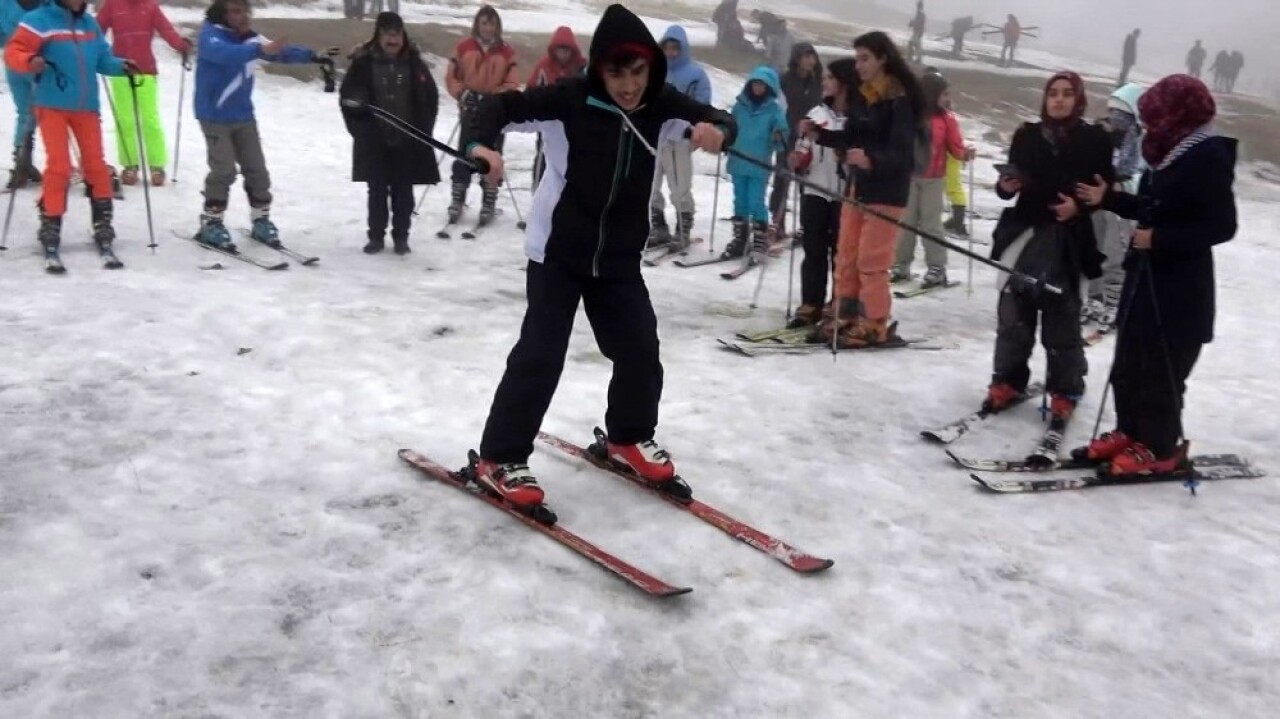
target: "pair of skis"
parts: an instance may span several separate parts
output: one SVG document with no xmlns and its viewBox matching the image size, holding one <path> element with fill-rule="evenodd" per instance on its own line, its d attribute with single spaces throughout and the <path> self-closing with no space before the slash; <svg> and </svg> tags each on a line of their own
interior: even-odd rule
<svg viewBox="0 0 1280 719">
<path fill-rule="evenodd" d="M 661 487 L 650 484 L 629 469 L 614 464 L 604 453 L 604 433 L 597 427 L 595 444 L 585 448 L 546 432 L 539 432 L 538 439 L 545 444 L 569 455 L 584 460 L 616 477 L 627 481 L 670 505 L 704 521 L 743 543 L 752 547 L 801 574 L 817 573 L 830 568 L 834 561 L 811 555 L 734 518 L 692 497 L 687 485 L 677 479 Z M 636 567 L 564 528 L 545 504 L 529 512 L 518 509 L 480 488 L 473 477 L 474 455 L 471 466 L 452 472 L 412 449 L 401 449 L 399 457 L 431 478 L 465 492 L 518 519 L 527 526 L 557 541 L 651 596 L 660 597 L 676 596 L 690 592 L 691 588 L 672 585 Z M 665 490 L 669 486 L 677 487 L 675 491 Z"/>
<path fill-rule="evenodd" d="M 65 265 L 62 261 L 59 248 L 45 248 L 43 255 L 46 273 L 57 275 L 65 274 L 67 270 Z M 115 254 L 112 246 L 97 246 L 102 268 L 110 270 L 123 269 L 124 265 Z"/>
<path fill-rule="evenodd" d="M 280 271 L 288 268 L 290 262 L 282 260 L 275 262 L 244 253 L 239 249 L 233 246 L 227 247 L 220 247 L 200 242 L 195 235 L 187 235 L 175 230 L 171 232 L 177 238 L 189 241 L 206 250 L 270 271 Z M 275 250 L 284 256 L 294 260 L 305 266 L 312 266 L 318 262 L 320 258 L 304 255 L 280 243 L 271 244 L 258 242 L 264 246 Z M 248 237 L 248 230 L 241 230 L 242 234 Z"/>
<path fill-rule="evenodd" d="M 893 290 L 893 296 L 898 299 L 910 299 L 926 295 L 936 291 L 953 288 L 958 286 L 963 283 L 956 281 L 949 281 L 944 284 L 938 284 L 926 286 L 922 285 L 913 287 Z"/>
<path fill-rule="evenodd" d="M 812 342 L 815 327 L 785 327 L 780 329 L 751 333 L 740 332 L 731 339 L 717 339 L 721 347 L 749 357 L 757 357 L 761 355 L 794 354 L 812 354 L 831 351 L 830 342 Z M 900 349 L 927 350 L 940 350 L 945 348 L 924 339 L 907 339 L 895 337 L 886 343 L 864 347 L 838 347 L 839 352 L 861 352 Z"/>
<path fill-rule="evenodd" d="M 692 246 L 703 242 L 702 238 L 694 238 L 686 245 L 675 242 L 664 243 L 645 250 L 642 257 L 642 262 L 645 266 L 652 267 L 657 266 L 670 259 L 687 257 Z"/>
</svg>

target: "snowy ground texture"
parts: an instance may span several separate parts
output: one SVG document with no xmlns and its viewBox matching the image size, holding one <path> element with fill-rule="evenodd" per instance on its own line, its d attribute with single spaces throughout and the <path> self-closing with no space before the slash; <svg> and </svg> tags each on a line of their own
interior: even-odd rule
<svg viewBox="0 0 1280 719">
<path fill-rule="evenodd" d="M 275 215 L 289 244 L 323 256 L 319 266 L 270 273 L 220 258 L 172 236 L 195 227 L 205 148 L 191 116 L 184 123 L 179 183 L 152 191 L 159 251 L 148 253 L 142 188 L 117 205 L 123 271 L 103 272 L 88 244 L 88 202 L 74 196 L 65 229 L 67 276 L 45 276 L 35 246 L 34 190 L 18 193 L 9 251 L 0 258 L 0 717 L 1270 717 L 1279 701 L 1280 497 L 1274 479 L 1207 484 L 1195 499 L 1175 484 L 1036 496 L 983 495 L 915 432 L 976 407 L 988 377 L 996 275 L 979 266 L 970 285 L 896 305 L 904 334 L 931 337 L 955 349 L 748 359 L 720 352 L 713 338 L 781 323 L 787 293 L 786 258 L 767 268 L 758 312 L 748 310 L 757 275 L 728 284 L 712 268 L 647 270 L 661 325 L 667 380 L 660 431 L 699 497 L 836 562 L 828 573 L 806 578 L 596 471 L 540 450 L 532 460 L 564 525 L 668 580 L 696 588 L 685 598 L 655 602 L 484 505 L 421 479 L 395 456 L 405 446 L 458 466 L 477 438 L 524 308 L 522 243 L 507 196 L 499 223 L 475 242 L 435 240 L 447 192 L 433 188 L 414 231 L 412 256 L 363 256 L 364 187 L 348 183 L 349 147 L 333 95 L 282 77 L 259 76 L 257 106 L 278 200 Z M 1241 235 L 1219 251 L 1219 340 L 1204 353 L 1190 390 L 1187 427 L 1201 452 L 1238 452 L 1277 472 L 1275 360 L 1280 317 L 1274 297 L 1280 223 L 1274 188 L 1241 180 Z M 581 320 L 546 429 L 582 441 L 602 418 L 609 369 Z M 958 443 L 965 455 L 1022 456 L 1042 427 L 1029 406 Z M 1091 349 L 1091 386 L 1070 439 L 1087 439 L 1113 345 Z M 715 161 L 698 159 L 699 234 L 710 235 Z M 510 141 L 511 181 L 526 209 L 531 139 Z M 160 47 L 165 118 L 176 116 L 178 67 Z M 989 184 L 995 147 L 985 147 L 977 178 Z M 237 191 L 231 224 L 247 226 L 247 206 Z M 728 215 L 729 186 L 721 184 L 719 215 Z M 953 257 L 952 277 L 966 280 L 966 263 Z M 10 137 L 12 114 L 1 113 L 0 135 Z"/>
</svg>

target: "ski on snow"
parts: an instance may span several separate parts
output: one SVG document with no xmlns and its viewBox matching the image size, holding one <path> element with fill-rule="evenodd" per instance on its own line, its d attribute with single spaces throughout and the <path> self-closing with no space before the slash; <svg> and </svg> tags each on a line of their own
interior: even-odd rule
<svg viewBox="0 0 1280 719">
<path fill-rule="evenodd" d="M 175 237 L 189 241 L 206 250 L 224 255 L 266 270 L 283 270 L 288 268 L 289 263 L 285 261 L 274 263 L 244 254 L 240 250 L 217 247 L 201 242 L 191 235 L 187 235 L 175 230 L 171 232 Z"/>
<path fill-rule="evenodd" d="M 604 432 L 596 427 L 595 432 L 596 440 L 591 447 L 585 448 L 540 430 L 538 438 L 543 442 L 570 455 L 585 460 L 593 465 L 633 484 L 721 530 L 727 534 L 782 563 L 798 573 L 809 574 L 825 570 L 834 565 L 832 560 L 813 556 L 736 519 L 692 497 L 687 485 L 678 479 L 680 490 L 666 491 L 647 482 L 630 470 L 616 465 L 604 456 Z"/>
<path fill-rule="evenodd" d="M 1038 473 L 1065 470 L 1091 470 L 1099 466 L 1095 462 L 1068 456 L 1049 464 L 1031 462 L 1027 459 L 1018 460 L 980 459 L 960 457 L 950 450 L 945 452 L 959 467 L 972 471 L 1002 473 Z M 1235 454 L 1205 454 L 1191 457 L 1192 467 L 1250 466 L 1250 461 Z"/>
<path fill-rule="evenodd" d="M 614 575 L 651 596 L 658 597 L 672 597 L 692 592 L 691 588 L 671 585 L 624 561 L 555 523 L 554 515 L 548 510 L 540 518 L 536 518 L 483 490 L 463 471 L 459 472 L 451 471 L 412 449 L 402 449 L 397 453 L 400 458 L 430 478 L 468 494 L 517 519 L 525 525 L 560 543 Z"/>
<path fill-rule="evenodd" d="M 825 342 L 815 343 L 806 341 L 807 334 L 795 336 L 784 335 L 772 340 L 750 341 L 746 340 L 717 338 L 717 342 L 724 348 L 748 357 L 755 357 L 765 355 L 805 355 L 831 351 L 831 344 Z M 937 351 L 945 349 L 942 345 L 932 344 L 926 339 L 912 339 L 894 338 L 884 343 L 862 347 L 838 347 L 836 351 L 853 353 L 860 352 L 879 352 L 898 349 Z"/>
<path fill-rule="evenodd" d="M 740 278 L 751 270 L 763 264 L 763 259 L 756 254 L 752 253 L 743 259 L 738 267 L 721 273 L 721 278 L 727 280 L 734 280 Z"/>
<path fill-rule="evenodd" d="M 699 259 L 689 259 L 685 258 L 677 259 L 672 263 L 676 266 L 683 268 L 690 268 L 722 263 L 742 259 L 737 257 L 726 257 L 722 255 L 713 254 Z"/>
<path fill-rule="evenodd" d="M 1202 481 L 1255 478 L 1265 476 L 1264 472 L 1248 464 L 1198 465 L 1193 458 L 1192 469 L 1173 473 L 1130 475 L 1111 475 L 1103 473 L 1070 477 L 1034 479 L 1005 478 L 987 478 L 971 473 L 970 478 L 984 489 L 998 493 L 1026 493 L 1086 489 L 1096 487 L 1178 481 L 1186 483 L 1194 491 L 1195 483 Z"/>
<path fill-rule="evenodd" d="M 1024 402 L 1040 395 L 1045 391 L 1042 383 L 1035 383 L 1027 387 L 1023 395 L 1010 404 L 1000 410 L 990 410 L 985 407 L 962 418 L 937 428 L 923 430 L 919 433 L 924 439 L 939 444 L 950 444 L 967 433 L 976 425 L 981 423 L 990 418 Z"/>
<path fill-rule="evenodd" d="M 702 243 L 702 238 L 693 238 L 688 245 L 681 246 L 676 243 L 665 243 L 652 248 L 648 248 L 643 252 L 642 262 L 645 266 L 652 267 L 660 265 L 668 259 L 686 257 L 693 245 Z"/>
<path fill-rule="evenodd" d="M 893 290 L 894 297 L 900 299 L 910 299 L 926 295 L 936 291 L 957 287 L 962 283 L 958 281 L 949 281 L 945 285 L 941 284 L 928 286 L 919 286 L 907 289 L 897 289 Z"/>
<path fill-rule="evenodd" d="M 277 251 L 286 257 L 295 261 L 304 266 L 311 266 L 319 262 L 319 257 L 306 255 L 290 248 L 280 242 L 272 243 L 263 242 L 253 237 L 251 230 L 242 227 L 239 231 L 245 238 L 253 240 L 264 246 Z"/>
</svg>

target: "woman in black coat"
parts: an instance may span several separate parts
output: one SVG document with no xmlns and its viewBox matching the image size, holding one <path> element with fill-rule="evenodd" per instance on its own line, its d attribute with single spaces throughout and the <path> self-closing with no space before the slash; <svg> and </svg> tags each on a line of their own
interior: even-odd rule
<svg viewBox="0 0 1280 719">
<path fill-rule="evenodd" d="M 1022 397 L 1031 374 L 1028 363 L 1034 348 L 1037 323 L 1047 358 L 1046 386 L 1052 415 L 1061 422 L 1068 420 L 1085 388 L 1086 362 L 1080 324 L 1080 277 L 1093 278 L 1101 275 L 1101 262 L 1089 210 L 1075 199 L 1077 184 L 1098 177 L 1114 182 L 1111 141 L 1104 130 L 1083 120 L 1087 104 L 1083 80 L 1075 72 L 1059 72 L 1046 83 L 1040 122 L 1024 123 L 1015 133 L 1009 152 L 1009 165 L 1003 169 L 996 191 L 1002 199 L 1018 198 L 1015 206 L 1004 211 L 995 231 L 992 258 L 1007 262 L 1020 272 L 1061 288 L 1062 294 L 1052 294 L 1009 277 L 1000 294 L 993 374 L 985 406 L 990 411 L 999 411 Z"/>
<path fill-rule="evenodd" d="M 438 184 L 440 177 L 435 157 L 430 147 L 375 116 L 368 109 L 342 107 L 346 127 L 353 138 L 353 182 L 368 182 L 368 242 L 362 250 L 369 255 L 382 251 L 388 222 L 388 200 L 391 208 L 391 232 L 395 253 L 402 255 L 409 252 L 408 240 L 414 203 L 413 187 L 417 184 Z M 438 90 L 430 71 L 415 45 L 407 40 L 402 19 L 394 13 L 384 12 L 377 17 L 374 38 L 356 51 L 340 89 L 340 99 L 355 99 L 394 114 L 428 135 L 433 133 L 438 110 Z"/>
<path fill-rule="evenodd" d="M 1217 110 L 1210 91 L 1200 80 L 1187 75 L 1171 75 L 1153 86 L 1139 101 L 1139 113 L 1147 129 L 1142 152 L 1150 168 L 1142 177 L 1136 197 L 1102 182 L 1080 184 L 1078 194 L 1083 201 L 1140 222 L 1125 260 L 1126 276 L 1118 312 L 1119 334 L 1112 373 L 1118 428 L 1102 435 L 1076 453 L 1107 466 L 1109 473 L 1125 476 L 1174 472 L 1186 468 L 1186 446 L 1182 439 L 1181 413 L 1186 381 L 1204 345 L 1213 339 L 1215 300 L 1213 247 L 1233 238 L 1237 230 L 1237 213 L 1233 191 L 1236 140 L 1216 135 L 1209 125 Z"/>
</svg>

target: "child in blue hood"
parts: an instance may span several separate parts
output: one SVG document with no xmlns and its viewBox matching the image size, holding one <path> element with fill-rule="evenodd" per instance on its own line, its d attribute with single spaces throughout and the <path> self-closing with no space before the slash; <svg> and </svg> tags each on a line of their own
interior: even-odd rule
<svg viewBox="0 0 1280 719">
<path fill-rule="evenodd" d="M 651 200 L 651 229 L 648 241 L 649 248 L 670 244 L 676 249 L 682 249 L 690 244 L 694 215 L 696 209 L 692 189 L 692 147 L 688 139 L 678 139 L 659 147 L 659 158 Z M 690 54 L 686 30 L 678 25 L 672 25 L 666 32 L 659 43 L 667 59 L 666 83 L 681 93 L 703 104 L 712 104 L 712 90 L 709 78 L 702 66 L 693 60 Z M 662 186 L 665 178 L 677 213 L 676 234 L 672 234 L 667 224 Z"/>
<path fill-rule="evenodd" d="M 778 101 L 781 94 L 779 78 L 771 67 L 760 65 L 752 71 L 732 110 L 732 114 L 737 123 L 739 133 L 731 149 L 766 163 L 770 162 L 776 152 L 785 150 L 789 130 L 785 111 Z M 769 215 L 765 197 L 771 171 L 731 155 L 727 168 L 734 186 L 733 237 L 722 257 L 740 257 L 746 254 L 749 227 L 752 237 L 752 254 L 763 254 L 767 249 L 768 223 Z"/>
</svg>

